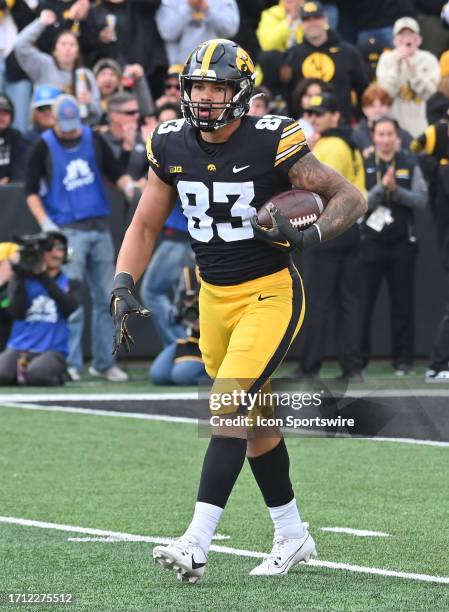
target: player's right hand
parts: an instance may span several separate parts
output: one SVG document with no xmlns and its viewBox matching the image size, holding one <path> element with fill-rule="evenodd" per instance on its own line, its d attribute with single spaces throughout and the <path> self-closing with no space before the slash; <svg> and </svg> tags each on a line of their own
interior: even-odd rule
<svg viewBox="0 0 449 612">
<path fill-rule="evenodd" d="M 257 215 L 250 219 L 254 233 L 257 238 L 266 242 L 275 248 L 283 251 L 290 252 L 296 249 L 302 250 L 302 232 L 299 232 L 292 227 L 288 219 L 287 220 L 273 204 L 267 209 L 272 219 L 273 228 L 269 229 L 263 227 L 259 224 Z"/>
<path fill-rule="evenodd" d="M 144 307 L 136 300 L 132 294 L 132 290 L 134 287 L 134 281 L 131 275 L 125 272 L 121 272 L 116 275 L 112 292 L 110 307 L 110 312 L 114 322 L 115 329 L 113 343 L 113 355 L 117 352 L 120 346 L 123 345 L 129 353 L 131 346 L 134 342 L 127 326 L 127 319 L 132 314 L 137 314 L 146 317 L 150 315 L 149 310 Z"/>
</svg>

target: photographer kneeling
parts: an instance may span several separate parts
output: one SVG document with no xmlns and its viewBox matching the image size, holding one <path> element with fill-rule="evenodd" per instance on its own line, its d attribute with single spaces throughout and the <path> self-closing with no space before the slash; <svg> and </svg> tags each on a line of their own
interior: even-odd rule
<svg viewBox="0 0 449 612">
<path fill-rule="evenodd" d="M 209 380 L 207 376 L 199 347 L 199 307 L 198 303 L 200 282 L 195 268 L 184 267 L 179 287 L 174 302 L 173 315 L 174 323 L 186 325 L 187 331 L 186 337 L 166 346 L 156 358 L 149 370 L 149 377 L 151 382 L 156 385 L 182 385 L 186 386 L 193 385 Z"/>
<path fill-rule="evenodd" d="M 50 386 L 64 384 L 69 333 L 67 318 L 80 305 L 78 294 L 81 284 L 77 281 L 70 281 L 61 269 L 67 258 L 67 240 L 61 232 L 49 232 L 19 237 L 15 240 L 20 246 L 20 258 L 18 263 L 13 265 L 14 273 L 8 285 L 9 309 L 14 321 L 6 349 L 0 355 L 0 385 L 19 384 Z"/>
</svg>

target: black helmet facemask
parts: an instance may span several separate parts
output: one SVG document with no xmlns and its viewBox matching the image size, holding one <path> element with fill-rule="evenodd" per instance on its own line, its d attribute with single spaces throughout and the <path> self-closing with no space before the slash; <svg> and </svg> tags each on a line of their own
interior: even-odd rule
<svg viewBox="0 0 449 612">
<path fill-rule="evenodd" d="M 201 45 L 194 50 L 189 57 L 180 76 L 181 92 L 181 105 L 184 116 L 191 125 L 205 132 L 211 132 L 243 116 L 249 109 L 249 101 L 254 87 L 255 73 L 251 59 L 247 53 L 235 43 L 225 40 L 212 40 Z M 192 86 L 196 82 L 208 82 L 215 83 L 225 86 L 222 102 L 192 102 L 191 97 Z M 207 69 L 204 69 L 204 59 L 209 48 L 214 48 L 207 63 Z M 199 109 L 209 111 L 208 116 L 199 117 Z M 232 91 L 231 98 L 227 100 L 229 87 Z M 216 111 L 222 111 L 214 118 Z"/>
</svg>

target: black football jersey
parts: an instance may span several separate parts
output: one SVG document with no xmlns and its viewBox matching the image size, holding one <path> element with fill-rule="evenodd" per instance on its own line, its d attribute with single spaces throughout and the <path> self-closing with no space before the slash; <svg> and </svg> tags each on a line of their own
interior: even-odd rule
<svg viewBox="0 0 449 612">
<path fill-rule="evenodd" d="M 147 152 L 150 165 L 160 179 L 176 188 L 188 223 L 188 228 L 201 276 L 207 282 L 217 285 L 233 285 L 279 271 L 289 264 L 289 255 L 255 238 L 250 221 L 262 205 L 275 195 L 291 188 L 287 170 L 301 157 L 309 151 L 306 139 L 299 124 L 292 119 L 270 115 L 262 117 L 244 116 L 239 127 L 225 143 L 217 144 L 206 143 L 201 137 L 200 132 L 182 119 L 162 123 L 147 141 Z"/>
</svg>

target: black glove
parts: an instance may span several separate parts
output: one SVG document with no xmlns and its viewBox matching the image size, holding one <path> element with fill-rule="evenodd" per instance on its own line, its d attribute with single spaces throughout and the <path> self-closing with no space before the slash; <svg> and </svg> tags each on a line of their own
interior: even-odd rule
<svg viewBox="0 0 449 612">
<path fill-rule="evenodd" d="M 131 346 L 134 342 L 126 325 L 129 315 L 136 314 L 146 317 L 150 315 L 149 310 L 145 308 L 136 300 L 132 294 L 134 286 L 134 281 L 131 275 L 125 272 L 121 272 L 115 276 L 110 306 L 110 312 L 114 322 L 115 330 L 113 342 L 113 355 L 117 352 L 122 343 L 129 353 Z"/>
<path fill-rule="evenodd" d="M 271 217 L 273 226 L 270 230 L 260 226 L 256 214 L 250 221 L 256 237 L 266 242 L 270 245 L 283 251 L 290 252 L 296 249 L 301 251 L 320 242 L 321 238 L 320 232 L 315 224 L 303 231 L 294 229 L 289 220 L 283 216 L 274 204 L 270 203 L 266 208 Z"/>
</svg>

